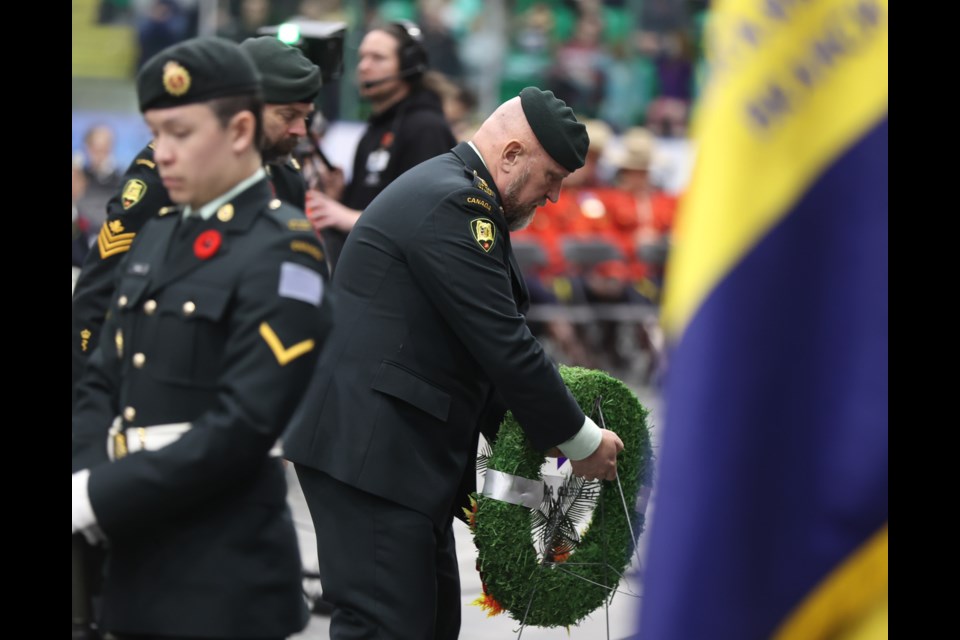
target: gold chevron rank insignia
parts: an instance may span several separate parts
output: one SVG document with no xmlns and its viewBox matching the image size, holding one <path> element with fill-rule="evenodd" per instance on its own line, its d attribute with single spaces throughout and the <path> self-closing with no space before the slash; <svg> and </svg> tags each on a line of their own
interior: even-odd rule
<svg viewBox="0 0 960 640">
<path fill-rule="evenodd" d="M 477 218 L 470 222 L 471 231 L 476 241 L 485 252 L 489 252 L 495 244 L 496 234 L 496 228 L 493 222 L 486 218 Z"/>
<path fill-rule="evenodd" d="M 143 181 L 136 179 L 132 179 L 127 181 L 123 189 L 121 199 L 121 203 L 124 209 L 128 209 L 140 201 L 147 190 L 147 186 Z"/>
<path fill-rule="evenodd" d="M 302 355 L 311 351 L 315 345 L 315 341 L 310 339 L 299 342 L 288 348 L 284 347 L 279 338 L 270 326 L 266 322 L 262 322 L 259 328 L 260 335 L 264 339 L 276 358 L 281 367 Z"/>
<path fill-rule="evenodd" d="M 101 258 L 102 259 L 115 255 L 123 253 L 129 250 L 136 233 L 125 233 L 123 225 L 120 219 L 105 221 L 98 236 L 98 246 Z"/>
</svg>

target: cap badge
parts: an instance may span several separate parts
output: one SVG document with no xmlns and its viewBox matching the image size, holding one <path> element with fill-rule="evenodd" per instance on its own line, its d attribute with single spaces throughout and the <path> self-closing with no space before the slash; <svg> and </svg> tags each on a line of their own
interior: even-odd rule
<svg viewBox="0 0 960 640">
<path fill-rule="evenodd" d="M 164 65 L 163 72 L 163 83 L 164 87 L 169 94 L 178 97 L 183 95 L 190 89 L 191 79 L 189 73 L 182 65 L 175 61 L 169 61 Z"/>
</svg>

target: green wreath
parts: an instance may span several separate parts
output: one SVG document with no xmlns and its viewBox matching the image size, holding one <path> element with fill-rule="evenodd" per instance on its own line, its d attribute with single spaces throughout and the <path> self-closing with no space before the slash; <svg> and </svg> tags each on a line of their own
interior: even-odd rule
<svg viewBox="0 0 960 640">
<path fill-rule="evenodd" d="M 595 403 L 598 397 L 605 427 L 617 433 L 626 446 L 618 457 L 618 474 L 623 493 L 622 498 L 615 482 L 589 483 L 570 477 L 572 492 L 599 493 L 587 529 L 579 536 L 555 518 L 548 519 L 542 511 L 479 495 L 472 496 L 473 513 L 467 513 L 479 553 L 477 562 L 484 593 L 475 603 L 494 615 L 506 610 L 512 618 L 525 624 L 544 627 L 571 626 L 580 622 L 612 596 L 624 570 L 630 563 L 635 549 L 623 502 L 633 511 L 641 487 L 650 488 L 653 465 L 649 431 L 646 420 L 649 412 L 627 386 L 601 371 L 561 366 L 560 373 L 583 411 L 599 423 Z M 489 469 L 540 481 L 545 455 L 532 447 L 512 414 L 507 412 L 487 463 Z M 547 563 L 539 559 L 534 539 L 538 530 L 552 532 L 543 548 Z M 634 512 L 633 533 L 639 537 L 644 525 L 644 514 Z M 568 501 L 567 506 L 573 511 L 583 508 Z"/>
</svg>

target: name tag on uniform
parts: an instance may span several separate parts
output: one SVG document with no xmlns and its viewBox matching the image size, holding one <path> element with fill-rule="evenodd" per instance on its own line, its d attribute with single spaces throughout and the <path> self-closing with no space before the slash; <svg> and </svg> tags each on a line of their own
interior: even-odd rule
<svg viewBox="0 0 960 640">
<path fill-rule="evenodd" d="M 150 266 L 148 263 L 132 263 L 128 269 L 128 273 L 138 275 L 145 275 L 149 272 Z"/>
<path fill-rule="evenodd" d="M 278 292 L 280 296 L 302 301 L 319 307 L 323 294 L 323 283 L 320 274 L 313 270 L 295 263 L 282 262 Z"/>
<path fill-rule="evenodd" d="M 384 171 L 389 161 L 390 153 L 382 148 L 368 154 L 366 166 L 367 171 L 373 173 L 378 173 Z"/>
</svg>

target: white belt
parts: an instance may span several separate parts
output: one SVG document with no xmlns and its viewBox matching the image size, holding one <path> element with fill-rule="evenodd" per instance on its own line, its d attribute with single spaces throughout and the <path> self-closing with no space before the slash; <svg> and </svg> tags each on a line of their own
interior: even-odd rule
<svg viewBox="0 0 960 640">
<path fill-rule="evenodd" d="M 108 457 L 112 461 L 139 451 L 155 451 L 163 448 L 178 440 L 181 436 L 191 429 L 192 424 L 188 422 L 172 423 L 140 427 L 130 427 L 123 429 L 122 418 L 118 416 L 114 421 L 109 431 L 107 442 Z M 269 457 L 281 457 L 283 453 L 280 440 L 268 452 Z"/>
</svg>

